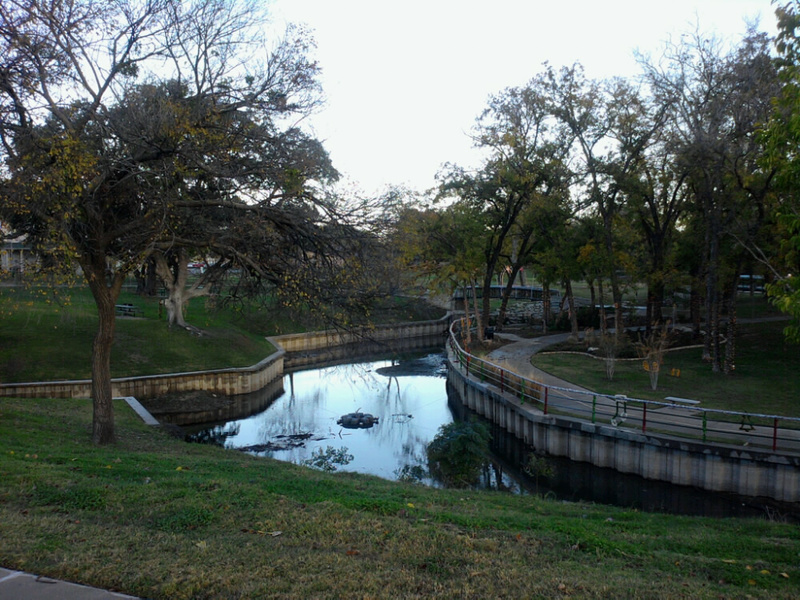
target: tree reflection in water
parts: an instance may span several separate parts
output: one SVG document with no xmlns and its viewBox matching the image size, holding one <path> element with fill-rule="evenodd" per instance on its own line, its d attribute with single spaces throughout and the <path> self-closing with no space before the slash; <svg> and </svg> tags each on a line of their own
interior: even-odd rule
<svg viewBox="0 0 800 600">
<path fill-rule="evenodd" d="M 264 410 L 248 418 L 213 424 L 207 429 L 194 434 L 229 448 L 246 448 L 254 454 L 268 456 L 304 465 L 317 453 L 330 447 L 336 450 L 345 447 L 354 460 L 338 469 L 372 474 L 396 480 L 401 469 L 426 465 L 426 446 L 432 440 L 440 426 L 452 422 L 453 416 L 446 400 L 444 356 L 440 351 L 406 359 L 386 360 L 305 370 L 286 375 L 283 383 L 284 393 Z M 342 416 L 354 412 L 369 413 L 379 418 L 379 422 L 369 429 L 347 429 L 336 423 Z M 301 444 L 281 445 L 281 439 L 296 438 L 307 437 Z"/>
<path fill-rule="evenodd" d="M 479 418 L 447 393 L 443 354 L 438 352 L 410 359 L 377 361 L 299 371 L 284 377 L 282 393 L 263 410 L 248 418 L 208 424 L 194 429 L 195 437 L 230 448 L 256 447 L 251 453 L 301 464 L 313 457 L 313 453 L 343 451 L 353 456 L 353 460 L 337 470 L 367 473 L 394 480 L 420 481 L 429 485 L 440 486 L 427 471 L 426 449 L 441 426 L 460 419 Z M 764 516 L 765 507 L 751 499 L 702 491 L 685 486 L 675 486 L 559 458 L 548 457 L 546 463 L 531 460 L 531 449 L 518 439 L 491 425 L 491 456 L 481 469 L 476 487 L 542 495 L 568 500 L 599 502 L 650 511 L 717 516 Z M 349 430 L 335 424 L 338 417 L 359 410 L 378 416 L 380 423 L 368 429 Z"/>
</svg>

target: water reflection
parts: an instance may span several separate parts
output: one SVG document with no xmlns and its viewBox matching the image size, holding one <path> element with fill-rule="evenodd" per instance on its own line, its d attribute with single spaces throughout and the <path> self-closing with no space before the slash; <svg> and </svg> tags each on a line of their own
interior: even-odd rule
<svg viewBox="0 0 800 600">
<path fill-rule="evenodd" d="M 286 374 L 283 383 L 284 392 L 263 411 L 250 417 L 194 430 L 193 438 L 201 437 L 210 439 L 228 448 L 246 449 L 254 454 L 265 455 L 299 464 L 309 460 L 314 452 L 325 451 L 329 446 L 337 450 L 345 447 L 354 458 L 343 470 L 372 474 L 393 480 L 404 466 L 425 465 L 425 449 L 441 425 L 452 422 L 452 413 L 446 402 L 444 356 L 439 352 L 410 359 L 381 361 L 335 366 Z M 369 429 L 350 429 L 336 423 L 342 416 L 354 412 L 371 413 L 380 421 Z M 303 437 L 303 443 L 290 443 Z"/>
<path fill-rule="evenodd" d="M 456 419 L 479 418 L 463 406 L 447 391 L 445 360 L 443 353 L 435 352 L 412 358 L 382 360 L 299 371 L 287 375 L 270 391 L 244 397 L 243 406 L 249 409 L 258 404 L 262 410 L 248 417 L 188 427 L 192 438 L 300 464 L 331 447 L 333 452 L 345 449 L 354 459 L 338 469 L 376 475 L 390 480 L 427 472 L 426 448 L 440 427 Z M 564 500 L 578 500 L 616 505 L 639 510 L 710 516 L 773 516 L 798 521 L 800 507 L 658 482 L 560 458 L 545 457 L 538 473 L 530 473 L 531 449 L 496 426 L 492 426 L 491 459 L 484 465 L 478 487 L 520 493 L 540 494 Z M 379 423 L 368 429 L 347 429 L 336 423 L 343 415 L 359 411 L 379 417 Z M 429 485 L 439 485 L 425 474 L 420 481 Z"/>
</svg>

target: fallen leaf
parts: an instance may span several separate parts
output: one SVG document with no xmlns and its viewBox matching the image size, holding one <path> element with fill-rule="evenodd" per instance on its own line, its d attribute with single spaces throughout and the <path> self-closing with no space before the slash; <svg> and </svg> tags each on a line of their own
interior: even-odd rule
<svg viewBox="0 0 800 600">
<path fill-rule="evenodd" d="M 273 531 L 268 533 L 273 537 L 276 537 L 282 535 L 282 531 Z"/>
<path fill-rule="evenodd" d="M 789 575 L 786 573 L 781 571 L 780 576 L 786 579 L 789 579 Z"/>
<path fill-rule="evenodd" d="M 748 582 L 749 585 L 756 585 L 756 581 L 752 579 L 749 579 Z"/>
<path fill-rule="evenodd" d="M 764 575 L 769 575 L 771 571 L 764 569 L 759 572 Z"/>
<path fill-rule="evenodd" d="M 346 554 L 349 556 L 353 556 L 358 555 L 361 553 L 359 551 L 354 549 L 349 549 L 351 550 L 347 550 Z"/>
<path fill-rule="evenodd" d="M 731 564 L 735 564 L 736 562 L 736 560 L 730 559 L 723 559 L 722 562 L 724 563 Z"/>
</svg>

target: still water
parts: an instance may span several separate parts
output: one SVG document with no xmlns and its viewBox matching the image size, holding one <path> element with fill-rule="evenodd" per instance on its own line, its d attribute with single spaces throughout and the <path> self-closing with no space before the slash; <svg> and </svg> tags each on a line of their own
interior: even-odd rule
<svg viewBox="0 0 800 600">
<path fill-rule="evenodd" d="M 439 352 L 404 360 L 389 360 L 343 365 L 295 372 L 284 377 L 282 394 L 263 411 L 246 418 L 234 420 L 208 427 L 194 427 L 196 437 L 213 439 L 225 446 L 300 464 L 310 459 L 314 452 L 343 449 L 354 458 L 346 465 L 338 466 L 337 470 L 372 474 L 393 480 L 404 466 L 425 465 L 425 449 L 441 425 L 452 422 L 453 417 L 446 398 L 444 356 Z M 369 428 L 349 429 L 336 423 L 342 416 L 354 412 L 368 413 L 378 418 L 378 423 Z"/>
<path fill-rule="evenodd" d="M 403 471 L 415 467 L 426 470 L 426 446 L 432 441 L 440 427 L 456 419 L 479 418 L 447 395 L 445 355 L 438 351 L 407 358 L 373 361 L 304 370 L 285 375 L 281 387 L 240 397 L 243 417 L 227 417 L 223 420 L 184 427 L 190 440 L 215 443 L 230 448 L 301 464 L 311 459 L 313 454 L 333 449 L 353 456 L 349 464 L 337 465 L 337 470 L 372 474 L 388 479 L 397 479 Z M 800 508 L 726 494 L 718 494 L 684 486 L 675 486 L 559 458 L 546 457 L 548 467 L 546 476 L 532 477 L 524 469 L 531 455 L 531 449 L 498 428 L 492 427 L 492 455 L 486 464 L 477 487 L 543 495 L 567 501 L 585 501 L 616 505 L 639 510 L 721 517 L 734 516 L 766 516 L 798 520 Z M 337 423 L 342 416 L 354 412 L 370 413 L 379 419 L 371 428 L 349 429 Z M 424 476 L 421 481 L 429 485 L 438 485 L 436 481 Z"/>
</svg>

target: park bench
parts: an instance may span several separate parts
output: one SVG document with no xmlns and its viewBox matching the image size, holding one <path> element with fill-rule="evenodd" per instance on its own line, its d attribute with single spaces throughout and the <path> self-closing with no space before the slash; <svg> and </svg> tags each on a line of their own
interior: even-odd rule
<svg viewBox="0 0 800 600">
<path fill-rule="evenodd" d="M 142 309 L 132 304 L 117 304 L 115 307 L 117 316 L 123 316 L 130 317 L 143 316 L 143 312 Z"/>
</svg>

